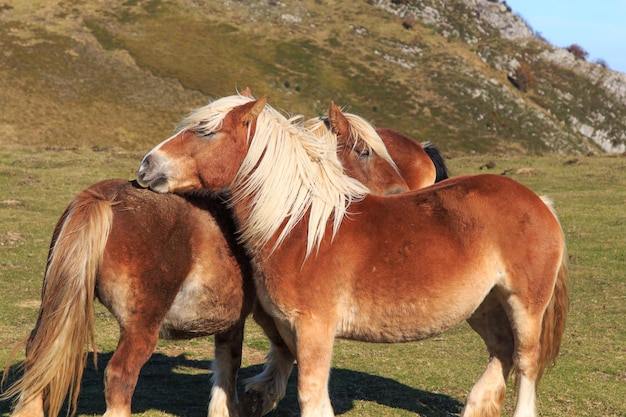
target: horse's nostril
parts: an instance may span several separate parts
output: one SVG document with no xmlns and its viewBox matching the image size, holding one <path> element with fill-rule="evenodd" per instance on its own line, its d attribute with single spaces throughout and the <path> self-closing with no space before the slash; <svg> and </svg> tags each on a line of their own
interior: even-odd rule
<svg viewBox="0 0 626 417">
<path fill-rule="evenodd" d="M 141 162 L 140 166 L 140 170 L 144 170 L 148 168 L 149 168 L 151 161 L 151 155 L 147 155 Z"/>
<path fill-rule="evenodd" d="M 148 170 L 149 170 L 152 162 L 152 157 L 151 155 L 147 155 L 141 162 L 138 169 L 138 173 L 139 175 L 146 174 Z"/>
<path fill-rule="evenodd" d="M 149 186 L 149 182 L 150 173 L 149 173 L 151 162 L 151 156 L 147 155 L 140 163 L 137 172 L 137 179 L 139 184 L 143 187 Z"/>
</svg>

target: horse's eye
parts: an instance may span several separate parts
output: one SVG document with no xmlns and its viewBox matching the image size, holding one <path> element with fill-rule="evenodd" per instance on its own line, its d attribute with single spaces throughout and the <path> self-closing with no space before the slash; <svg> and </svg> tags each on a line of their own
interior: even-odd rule
<svg viewBox="0 0 626 417">
<path fill-rule="evenodd" d="M 217 132 L 211 131 L 200 131 L 202 132 L 198 132 L 198 134 L 201 138 L 206 139 L 207 139 L 213 136 Z"/>
<path fill-rule="evenodd" d="M 369 158 L 370 156 L 370 150 L 366 148 L 365 149 L 357 150 L 355 150 L 356 153 L 359 158 Z"/>
</svg>

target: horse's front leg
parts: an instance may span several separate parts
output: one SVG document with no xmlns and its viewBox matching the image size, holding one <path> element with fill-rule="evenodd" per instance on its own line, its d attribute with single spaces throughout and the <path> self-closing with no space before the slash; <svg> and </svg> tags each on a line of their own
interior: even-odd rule
<svg viewBox="0 0 626 417">
<path fill-rule="evenodd" d="M 336 328 L 332 321 L 316 314 L 304 318 L 298 317 L 295 330 L 296 334 L 298 371 L 298 396 L 302 417 L 333 417 L 334 413 L 332 408 L 328 391 L 328 386 L 335 332 Z"/>
<path fill-rule="evenodd" d="M 273 318 L 266 313 L 257 302 L 254 308 L 254 318 L 271 342 L 270 349 L 265 361 L 263 372 L 246 380 L 246 392 L 241 402 L 242 415 L 253 416 L 260 409 L 261 414 L 266 414 L 277 406 L 279 401 L 285 396 L 288 379 L 292 369 L 295 357 L 291 351 L 295 352 L 295 345 L 293 341 L 287 342 L 281 335 Z M 292 348 L 288 347 L 291 342 Z"/>
<path fill-rule="evenodd" d="M 214 360 L 212 364 L 213 376 L 213 382 L 208 412 L 209 417 L 238 417 L 237 396 L 237 375 L 241 366 L 242 356 L 242 346 L 243 340 L 245 319 L 242 319 L 229 329 L 221 333 L 215 334 L 215 353 Z"/>
</svg>

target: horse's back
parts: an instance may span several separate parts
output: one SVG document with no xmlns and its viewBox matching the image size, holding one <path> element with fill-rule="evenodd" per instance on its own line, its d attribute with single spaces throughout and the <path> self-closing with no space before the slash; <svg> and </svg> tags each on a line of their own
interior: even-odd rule
<svg viewBox="0 0 626 417">
<path fill-rule="evenodd" d="M 363 213 L 361 221 L 367 222 L 376 217 L 383 220 L 378 227 L 383 234 L 387 231 L 404 235 L 414 235 L 420 238 L 444 234 L 440 239 L 465 241 L 474 238 L 477 245 L 488 240 L 492 244 L 512 244 L 513 235 L 521 240 L 516 245 L 525 246 L 524 235 L 541 236 L 552 236 L 554 240 L 562 241 L 562 235 L 558 221 L 551 210 L 539 196 L 525 186 L 505 176 L 485 174 L 460 176 L 437 183 L 428 188 L 394 196 L 383 197 L 370 195 L 361 202 L 354 204 L 354 212 Z"/>
<path fill-rule="evenodd" d="M 371 241 L 385 244 L 376 252 L 401 261 L 399 253 L 409 251 L 412 261 L 405 264 L 425 271 L 436 270 L 437 275 L 444 276 L 443 269 L 453 272 L 457 269 L 459 277 L 474 277 L 477 271 L 490 272 L 494 284 L 508 274 L 515 275 L 521 269 L 526 268 L 530 274 L 540 274 L 545 265 L 540 265 L 539 258 L 549 264 L 560 265 L 564 247 L 563 235 L 558 221 L 553 212 L 540 197 L 523 185 L 504 176 L 492 175 L 477 175 L 451 178 L 425 189 L 390 197 L 369 196 L 354 206 L 355 212 L 364 213 L 352 223 L 368 224 L 369 234 L 375 236 Z M 345 222 L 347 234 L 365 239 L 350 222 Z M 342 238 L 340 229 L 336 239 Z"/>
</svg>

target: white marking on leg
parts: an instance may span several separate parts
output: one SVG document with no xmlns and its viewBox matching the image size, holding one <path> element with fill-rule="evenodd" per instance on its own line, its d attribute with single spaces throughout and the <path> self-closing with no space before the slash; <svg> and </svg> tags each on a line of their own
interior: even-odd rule
<svg viewBox="0 0 626 417">
<path fill-rule="evenodd" d="M 538 415 L 536 404 L 535 382 L 520 374 L 519 377 L 519 386 L 517 404 L 513 417 L 537 417 Z"/>
<path fill-rule="evenodd" d="M 213 385 L 211 392 L 211 399 L 209 404 L 208 413 L 208 417 L 232 417 L 229 411 L 228 404 L 228 397 L 224 389 L 217 385 Z"/>
<path fill-rule="evenodd" d="M 209 403 L 208 414 L 209 417 L 237 417 L 236 394 L 233 378 L 230 372 L 223 372 L 223 370 L 231 370 L 230 359 L 230 355 L 225 353 L 220 349 L 216 349 L 215 356 L 212 367 L 213 372 L 211 394 L 211 399 Z"/>
</svg>

